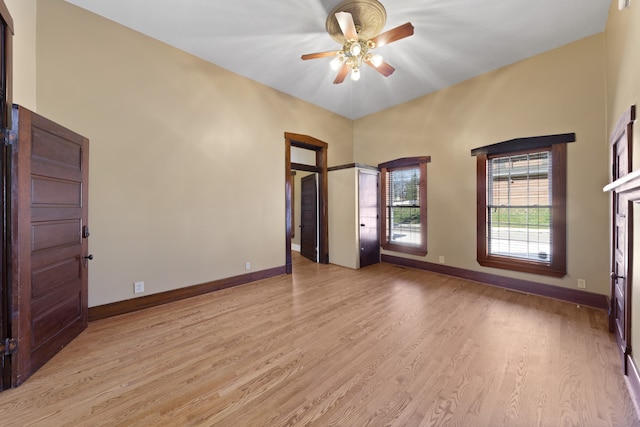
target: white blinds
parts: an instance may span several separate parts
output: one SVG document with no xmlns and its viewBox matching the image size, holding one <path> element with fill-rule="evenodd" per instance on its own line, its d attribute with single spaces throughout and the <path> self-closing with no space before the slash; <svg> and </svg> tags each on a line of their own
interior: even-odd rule
<svg viewBox="0 0 640 427">
<path fill-rule="evenodd" d="M 502 255 L 535 261 L 549 263 L 551 259 L 551 207 L 552 203 L 551 168 L 552 162 L 550 150 L 532 153 L 490 158 L 488 162 L 487 181 L 487 230 L 488 252 L 492 255 Z"/>
</svg>

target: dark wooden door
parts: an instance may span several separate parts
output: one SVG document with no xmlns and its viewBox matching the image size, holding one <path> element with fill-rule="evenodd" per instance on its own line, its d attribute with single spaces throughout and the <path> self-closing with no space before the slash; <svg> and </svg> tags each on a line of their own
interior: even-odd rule
<svg viewBox="0 0 640 427">
<path fill-rule="evenodd" d="M 614 214 L 613 218 L 614 222 L 612 271 L 611 276 L 612 280 L 613 296 L 612 300 L 613 308 L 614 331 L 622 354 L 626 354 L 629 342 L 629 336 L 628 332 L 629 326 L 628 296 L 629 294 L 627 276 L 627 224 L 628 202 L 621 196 L 614 192 L 613 198 L 614 202 Z"/>
<path fill-rule="evenodd" d="M 316 175 L 312 174 L 301 179 L 301 206 L 300 229 L 301 255 L 317 263 L 317 192 Z"/>
<path fill-rule="evenodd" d="M 12 308 L 11 331 L 13 338 L 17 340 L 17 353 L 11 357 L 12 386 L 18 386 L 87 327 L 88 315 L 87 286 L 88 238 L 87 214 L 89 140 L 17 105 L 13 110 L 13 128 L 11 132 L 12 169 L 11 180 L 11 232 L 12 274 L 11 278 Z"/>
<path fill-rule="evenodd" d="M 378 186 L 378 174 L 358 171 L 359 215 L 360 266 L 361 268 L 372 264 L 379 263 L 380 257 L 379 227 L 378 212 L 379 207 Z"/>
<path fill-rule="evenodd" d="M 630 203 L 624 196 L 614 191 L 612 195 L 611 272 L 611 291 L 610 330 L 614 332 L 623 358 L 625 373 L 627 372 L 627 356 L 631 354 L 630 339 L 631 312 L 630 307 L 631 283 L 627 279 L 629 271 L 629 225 Z M 614 181 L 627 175 L 631 167 L 631 142 L 632 124 L 635 119 L 635 107 L 631 107 L 620 119 L 611 138 L 611 160 L 612 180 Z"/>
<path fill-rule="evenodd" d="M 11 261 L 9 235 L 9 219 L 10 198 L 9 194 L 10 160 L 10 148 L 4 144 L 0 144 L 0 183 L 2 225 L 0 225 L 0 347 L 4 347 L 5 340 L 10 338 L 10 290 L 9 286 L 10 280 L 10 265 Z M 12 44 L 13 22 L 4 1 L 0 0 L 0 130 L 3 131 L 11 126 L 10 113 L 12 86 Z M 9 356 L 0 356 L 0 391 L 11 387 L 11 368 Z"/>
</svg>

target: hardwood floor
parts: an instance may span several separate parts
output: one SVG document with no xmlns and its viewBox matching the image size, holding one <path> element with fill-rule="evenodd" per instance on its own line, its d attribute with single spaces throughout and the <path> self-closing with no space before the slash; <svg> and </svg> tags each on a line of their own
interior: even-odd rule
<svg viewBox="0 0 640 427">
<path fill-rule="evenodd" d="M 1 425 L 85 426 L 108 425 L 146 426 L 161 425 L 283 426 L 287 425 L 396 426 L 441 425 L 474 426 L 637 426 L 633 405 L 627 393 L 613 336 L 607 332 L 605 312 L 535 296 L 530 296 L 438 274 L 381 264 L 355 271 L 335 266 L 314 264 L 294 254 L 294 276 L 281 276 L 117 317 L 92 322 L 87 330 L 19 388 L 0 393 Z"/>
</svg>

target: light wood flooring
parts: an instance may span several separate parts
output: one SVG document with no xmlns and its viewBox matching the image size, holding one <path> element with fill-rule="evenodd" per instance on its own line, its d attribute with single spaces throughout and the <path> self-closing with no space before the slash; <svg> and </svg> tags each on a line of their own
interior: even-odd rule
<svg viewBox="0 0 640 427">
<path fill-rule="evenodd" d="M 91 323 L 86 331 L 20 387 L 0 393 L 0 425 L 84 426 L 115 425 L 138 426 L 172 425 L 269 426 L 304 425 L 331 426 L 437 426 L 638 426 L 625 385 L 613 336 L 607 332 L 605 312 L 534 296 L 529 296 L 447 276 L 382 264 L 355 271 L 331 265 L 317 265 L 294 255 L 294 273 L 142 311 Z"/>
</svg>

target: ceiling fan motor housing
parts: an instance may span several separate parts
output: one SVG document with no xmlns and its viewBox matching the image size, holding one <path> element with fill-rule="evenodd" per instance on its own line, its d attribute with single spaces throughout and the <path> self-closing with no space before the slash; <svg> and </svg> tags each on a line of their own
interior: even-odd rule
<svg viewBox="0 0 640 427">
<path fill-rule="evenodd" d="M 327 18 L 326 23 L 326 29 L 329 35 L 339 44 L 344 45 L 348 42 L 345 38 L 335 16 L 339 12 L 346 12 L 351 14 L 357 30 L 359 40 L 363 41 L 365 47 L 367 41 L 380 33 L 386 24 L 386 11 L 383 5 L 376 0 L 347 0 L 334 8 Z"/>
</svg>

